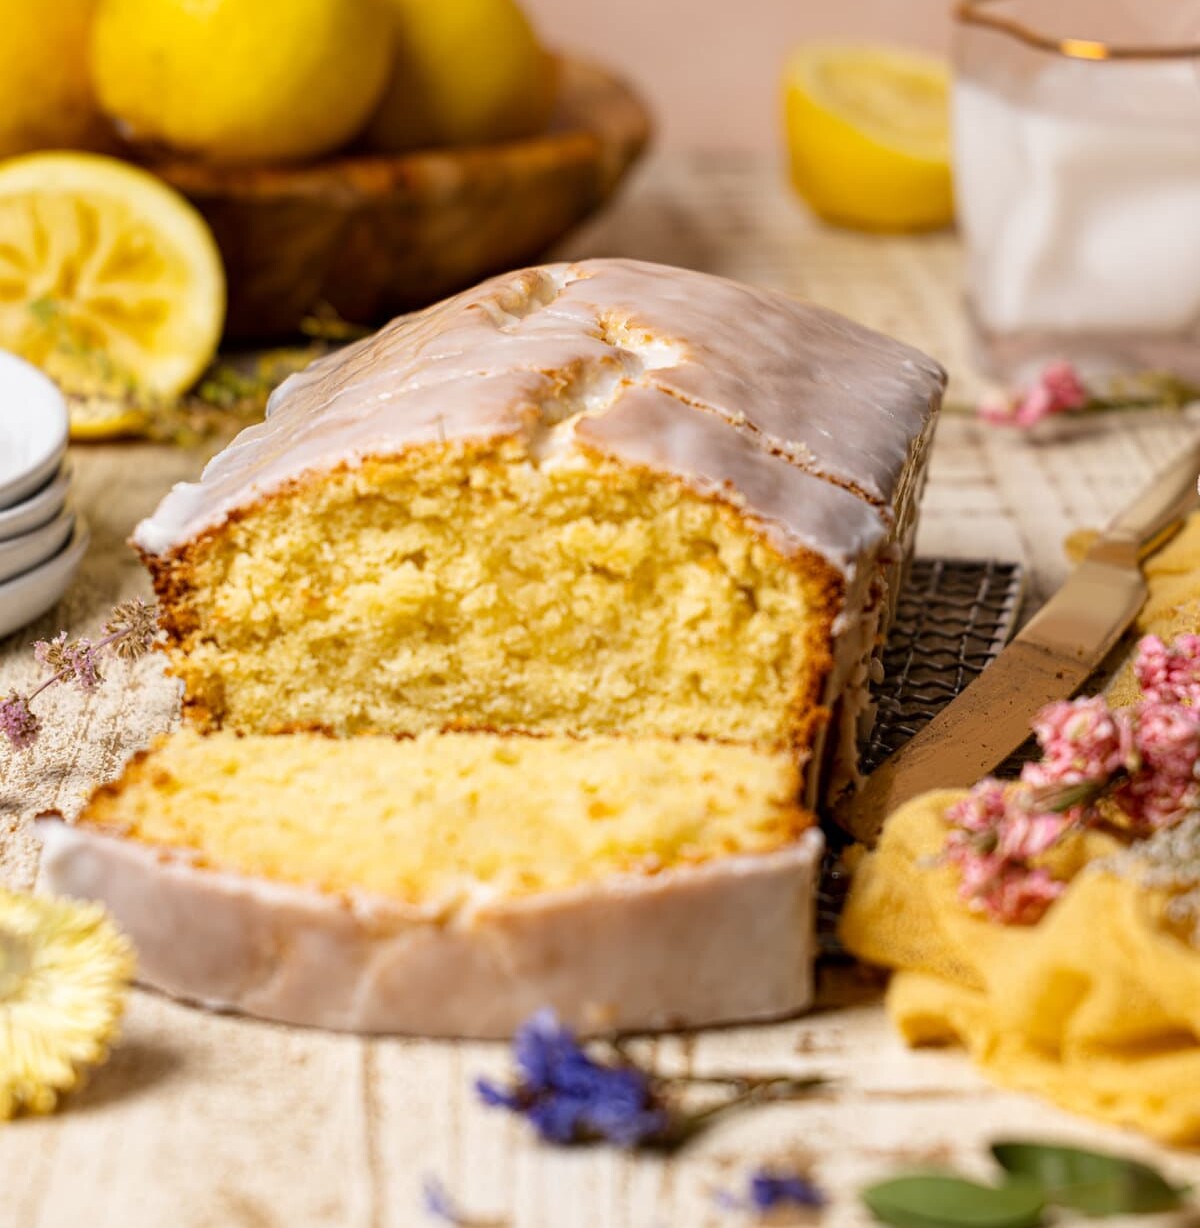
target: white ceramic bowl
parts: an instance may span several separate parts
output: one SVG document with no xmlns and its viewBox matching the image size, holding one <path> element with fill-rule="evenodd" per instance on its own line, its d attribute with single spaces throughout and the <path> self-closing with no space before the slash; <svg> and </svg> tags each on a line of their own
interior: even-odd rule
<svg viewBox="0 0 1200 1228">
<path fill-rule="evenodd" d="M 70 506 L 64 506 L 57 516 L 47 524 L 15 538 L 0 542 L 0 582 L 6 581 L 40 565 L 60 551 L 70 536 L 73 528 L 75 516 Z"/>
<path fill-rule="evenodd" d="M 34 366 L 8 352 L 0 351 L 0 509 L 7 508 L 23 500 L 47 482 L 58 467 L 66 450 L 68 434 L 68 413 L 65 401 L 55 384 Z"/>
<path fill-rule="evenodd" d="M 58 514 L 66 500 L 71 478 L 71 466 L 69 459 L 64 461 L 54 476 L 36 492 L 20 502 L 0 511 L 0 543 L 29 532 L 49 522 Z"/>
<path fill-rule="evenodd" d="M 90 538 L 89 529 L 80 515 L 75 521 L 74 531 L 68 543 L 60 552 L 38 567 L 0 584 L 0 637 L 7 635 L 31 622 L 54 606 L 69 586 L 85 554 Z"/>
</svg>

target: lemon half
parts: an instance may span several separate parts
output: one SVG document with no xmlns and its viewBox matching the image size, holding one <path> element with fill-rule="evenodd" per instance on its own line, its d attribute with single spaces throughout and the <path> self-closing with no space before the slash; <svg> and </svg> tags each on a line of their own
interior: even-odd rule
<svg viewBox="0 0 1200 1228">
<path fill-rule="evenodd" d="M 788 61 L 784 76 L 785 113 L 793 183 L 817 214 L 835 223 L 868 230 L 910 230 L 943 227 L 953 220 L 949 141 L 948 71 L 941 61 L 912 52 L 880 47 L 815 44 L 798 49 Z"/>
<path fill-rule="evenodd" d="M 149 173 L 110 158 L 89 154 L 45 153 L 0 162 L 0 344 L 42 367 L 69 394 L 149 400 L 174 397 L 192 384 L 210 361 L 219 343 L 224 318 L 225 286 L 221 257 L 205 221 L 184 198 Z"/>
</svg>

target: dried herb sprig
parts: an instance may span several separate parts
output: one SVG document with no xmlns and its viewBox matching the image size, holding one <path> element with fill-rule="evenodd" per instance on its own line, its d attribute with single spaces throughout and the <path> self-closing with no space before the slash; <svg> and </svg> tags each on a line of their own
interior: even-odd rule
<svg viewBox="0 0 1200 1228">
<path fill-rule="evenodd" d="M 517 1032 L 512 1042 L 518 1077 L 506 1086 L 481 1078 L 475 1086 L 483 1103 L 503 1108 L 527 1118 L 544 1141 L 556 1144 L 607 1143 L 624 1148 L 671 1150 L 681 1147 L 720 1116 L 755 1105 L 802 1098 L 827 1082 L 824 1078 L 783 1075 L 663 1075 L 637 1064 L 622 1044 L 602 1041 L 589 1052 L 549 1009 L 536 1013 Z M 683 1103 L 686 1091 L 703 1088 L 718 1098 L 700 1106 Z"/>
<path fill-rule="evenodd" d="M 1102 385 L 1087 382 L 1072 363 L 1060 360 L 1046 365 L 1033 383 L 1014 392 L 995 393 L 984 397 L 976 406 L 977 417 L 990 424 L 1027 430 L 1052 417 L 1143 408 L 1165 408 L 1177 410 L 1200 398 L 1200 387 L 1170 373 L 1150 371 L 1131 376 L 1112 377 Z"/>
<path fill-rule="evenodd" d="M 158 634 L 155 606 L 136 597 L 115 606 L 105 624 L 105 635 L 95 642 L 83 637 L 71 639 L 65 630 L 49 640 L 37 641 L 34 646 L 34 658 L 52 672 L 29 693 L 13 692 L 0 701 L 0 732 L 16 750 L 24 750 L 34 745 L 42 723 L 31 707 L 34 700 L 54 684 L 73 683 L 85 692 L 92 692 L 103 679 L 101 664 L 106 654 L 127 661 L 135 660 L 149 650 Z"/>
<path fill-rule="evenodd" d="M 260 419 L 272 390 L 288 376 L 339 346 L 365 335 L 368 330 L 344 320 L 330 305 L 321 303 L 299 325 L 306 343 L 275 348 L 251 357 L 217 358 L 192 389 L 179 396 L 164 396 L 147 391 L 128 368 L 118 362 L 100 338 L 90 334 L 64 306 L 52 298 L 44 296 L 28 304 L 28 310 L 43 332 L 45 346 L 38 359 L 51 375 L 62 380 L 69 401 L 73 427 L 83 439 L 118 434 L 142 436 L 163 442 L 191 444 L 233 426 Z"/>
</svg>

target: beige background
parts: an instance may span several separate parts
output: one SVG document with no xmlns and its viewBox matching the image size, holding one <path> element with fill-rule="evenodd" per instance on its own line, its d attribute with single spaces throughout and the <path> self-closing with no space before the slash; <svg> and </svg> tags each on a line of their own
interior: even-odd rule
<svg viewBox="0 0 1200 1228">
<path fill-rule="evenodd" d="M 594 57 L 622 70 L 652 103 L 658 122 L 658 143 L 666 148 L 775 150 L 780 148 L 778 86 L 782 62 L 791 47 L 804 39 L 868 39 L 907 44 L 946 54 L 950 45 L 952 0 L 522 0 L 544 39 L 552 45 Z"/>
</svg>

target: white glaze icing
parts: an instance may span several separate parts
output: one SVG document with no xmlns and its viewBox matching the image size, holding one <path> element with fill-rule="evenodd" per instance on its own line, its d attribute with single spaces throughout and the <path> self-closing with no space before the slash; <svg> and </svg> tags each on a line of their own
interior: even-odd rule
<svg viewBox="0 0 1200 1228">
<path fill-rule="evenodd" d="M 153 847 L 45 816 L 36 824 L 43 843 L 42 885 L 55 893 L 102 901 L 137 948 L 141 983 L 191 1001 L 289 1023 L 363 1032 L 501 1038 L 546 1004 L 581 1033 L 672 1028 L 777 1017 L 803 1010 L 811 1002 L 815 895 L 823 844 L 820 831 L 808 830 L 796 844 L 769 854 L 740 856 L 647 876 L 615 876 L 605 883 L 516 900 L 483 899 L 449 914 L 379 899 L 347 899 L 202 868 L 183 852 Z"/>
<path fill-rule="evenodd" d="M 819 549 L 839 563 L 854 555 L 864 514 L 849 509 L 836 484 L 850 486 L 884 509 L 881 522 L 891 518 L 945 382 L 941 368 L 918 352 L 818 307 L 704 274 L 625 260 L 595 260 L 506 274 L 415 315 L 407 316 L 286 381 L 272 398 L 265 423 L 249 428 L 211 462 L 199 483 L 178 485 L 135 533 L 135 543 L 148 555 L 166 554 L 297 476 L 436 440 L 523 435 L 538 455 L 543 432 L 582 414 L 576 437 L 619 458 L 655 464 L 706 489 L 733 491 L 746 512 L 770 525 L 777 540 Z M 777 453 L 824 481 L 793 482 L 787 506 L 778 466 L 747 463 L 747 442 L 766 455 Z M 635 414 L 657 409 L 657 421 L 671 421 L 672 444 L 656 443 Z M 691 406 L 687 415 L 665 410 L 662 399 Z M 855 521 L 849 534 L 837 530 L 845 514 Z"/>
</svg>

